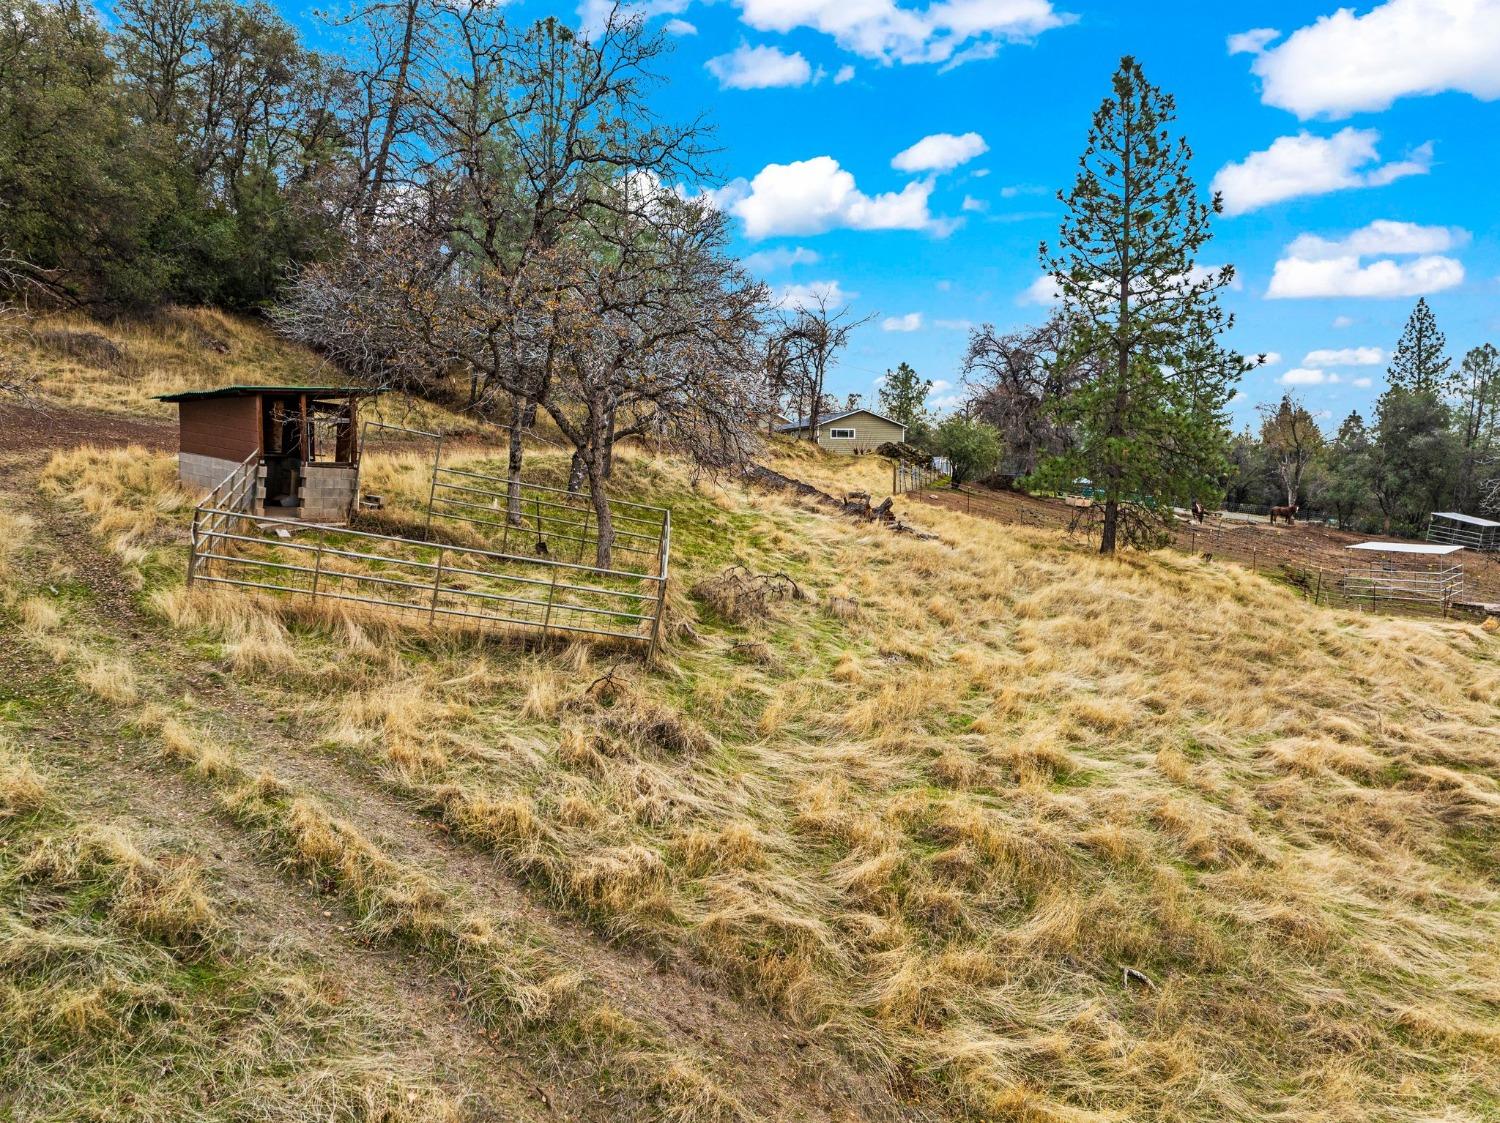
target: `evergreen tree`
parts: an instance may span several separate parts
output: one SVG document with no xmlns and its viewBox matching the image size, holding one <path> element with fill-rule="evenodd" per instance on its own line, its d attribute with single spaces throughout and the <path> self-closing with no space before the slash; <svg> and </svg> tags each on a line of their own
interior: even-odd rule
<svg viewBox="0 0 1500 1123">
<path fill-rule="evenodd" d="M 1113 77 L 1112 91 L 1095 113 L 1072 192 L 1057 196 L 1067 209 L 1055 253 L 1044 242 L 1040 260 L 1061 291 L 1062 313 L 1073 328 L 1064 360 L 1090 372 L 1056 406 L 1058 418 L 1078 435 L 1075 447 L 1043 464 L 1040 480 L 1063 486 L 1077 476 L 1089 476 L 1104 502 L 1100 552 L 1112 553 L 1117 546 L 1123 501 L 1138 496 L 1155 498 L 1158 510 L 1216 490 L 1224 469 L 1225 405 L 1246 361 L 1217 342 L 1233 320 L 1217 306 L 1217 291 L 1233 280 L 1230 267 L 1212 273 L 1195 268 L 1197 254 L 1209 239 L 1210 216 L 1222 209 L 1219 198 L 1203 202 L 1188 171 L 1192 153 L 1185 139 L 1169 137 L 1176 112 L 1174 100 L 1147 81 L 1135 59 L 1126 56 Z M 1145 508 L 1133 508 L 1127 532 L 1149 528 Z"/>
<path fill-rule="evenodd" d="M 1388 370 L 1388 377 L 1391 387 L 1413 392 L 1429 392 L 1441 395 L 1450 391 L 1450 359 L 1445 355 L 1446 340 L 1424 298 L 1419 298 L 1399 340 Z"/>
<path fill-rule="evenodd" d="M 1464 356 L 1456 381 L 1455 421 L 1463 455 L 1455 497 L 1456 506 L 1461 510 L 1472 511 L 1485 489 L 1486 473 L 1493 470 L 1496 454 L 1500 448 L 1500 352 L 1494 345 L 1487 343 L 1472 349 Z"/>
<path fill-rule="evenodd" d="M 1346 417 L 1333 440 L 1328 443 L 1321 458 L 1324 480 L 1321 499 L 1333 513 L 1340 529 L 1351 529 L 1360 513 L 1368 504 L 1370 493 L 1369 489 L 1371 441 L 1363 419 L 1356 410 Z"/>
<path fill-rule="evenodd" d="M 1410 533 L 1418 532 L 1429 513 L 1444 506 L 1450 496 L 1460 458 L 1457 435 L 1450 429 L 1451 413 L 1447 405 L 1432 391 L 1410 391 L 1393 386 L 1382 395 L 1377 405 L 1375 434 L 1370 456 L 1370 488 L 1382 515 L 1382 531 L 1389 533 L 1394 527 Z"/>
<path fill-rule="evenodd" d="M 921 378 L 909 364 L 902 361 L 895 370 L 887 370 L 879 388 L 879 399 L 881 410 L 885 416 L 910 428 L 916 425 L 925 415 L 925 400 L 933 385 L 930 380 Z"/>
</svg>

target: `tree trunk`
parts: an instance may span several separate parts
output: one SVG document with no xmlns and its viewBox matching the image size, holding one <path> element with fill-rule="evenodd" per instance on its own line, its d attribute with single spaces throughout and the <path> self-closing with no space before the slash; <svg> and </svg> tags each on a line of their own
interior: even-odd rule
<svg viewBox="0 0 1500 1123">
<path fill-rule="evenodd" d="M 612 406 L 608 413 L 605 438 L 602 453 L 603 468 L 602 473 L 605 479 L 612 478 L 616 425 L 616 409 Z"/>
<path fill-rule="evenodd" d="M 380 195 L 384 188 L 390 155 L 407 91 L 408 76 L 411 60 L 418 0 L 407 0 L 403 35 L 395 84 L 381 139 L 372 170 L 372 179 L 364 212 L 365 221 L 372 221 L 377 215 Z"/>
<path fill-rule="evenodd" d="M 584 458 L 576 449 L 572 455 L 567 486 L 568 495 L 577 495 L 581 489 L 585 475 L 586 468 Z"/>
<path fill-rule="evenodd" d="M 1099 553 L 1104 554 L 1112 554 L 1116 547 L 1119 507 L 1117 499 L 1111 498 L 1105 501 L 1104 510 L 1104 520 L 1101 532 L 1101 539 Z"/>
<path fill-rule="evenodd" d="M 602 458 L 596 450 L 586 458 L 586 465 L 591 491 L 591 498 L 596 524 L 596 567 L 603 569 L 612 568 L 612 547 L 615 534 L 606 490 L 607 486 L 603 469 Z"/>
<path fill-rule="evenodd" d="M 507 522 L 513 526 L 522 526 L 521 503 L 521 473 L 523 461 L 524 401 L 520 395 L 512 395 L 509 431 L 507 499 Z"/>
</svg>

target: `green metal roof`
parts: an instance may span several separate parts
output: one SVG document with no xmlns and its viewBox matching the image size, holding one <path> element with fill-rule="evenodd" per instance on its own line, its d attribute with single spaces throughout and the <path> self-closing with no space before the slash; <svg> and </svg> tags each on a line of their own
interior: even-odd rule
<svg viewBox="0 0 1500 1123">
<path fill-rule="evenodd" d="M 382 393 L 377 389 L 355 386 L 307 385 L 232 385 L 206 390 L 195 390 L 153 396 L 158 400 L 166 402 L 176 402 L 244 396 L 255 394 L 308 394 L 345 396 L 350 395 L 372 395 Z"/>
</svg>

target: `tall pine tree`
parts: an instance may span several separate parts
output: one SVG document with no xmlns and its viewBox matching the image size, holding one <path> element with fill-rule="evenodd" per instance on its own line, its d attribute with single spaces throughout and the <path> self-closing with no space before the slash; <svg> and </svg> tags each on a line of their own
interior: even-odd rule
<svg viewBox="0 0 1500 1123">
<path fill-rule="evenodd" d="M 879 387 L 879 402 L 885 416 L 911 429 L 925 417 L 925 401 L 932 387 L 932 380 L 921 378 L 909 364 L 903 361 L 893 370 L 888 369 Z"/>
<path fill-rule="evenodd" d="M 1185 139 L 1169 136 L 1176 115 L 1174 99 L 1149 83 L 1134 59 L 1126 56 L 1113 77 L 1112 91 L 1095 113 L 1073 191 L 1057 196 L 1067 209 L 1055 252 L 1044 242 L 1039 252 L 1044 270 L 1053 276 L 1072 332 L 1065 359 L 1089 370 L 1089 376 L 1055 405 L 1059 417 L 1079 438 L 1070 452 L 1047 461 L 1039 474 L 1048 482 L 1065 485 L 1078 475 L 1088 476 L 1104 504 L 1100 552 L 1115 551 L 1124 509 L 1143 518 L 1129 518 L 1127 530 L 1147 526 L 1148 505 L 1123 503 L 1135 498 L 1155 498 L 1155 510 L 1214 491 L 1223 469 L 1226 419 L 1222 410 L 1247 362 L 1217 342 L 1233 320 L 1217 306 L 1217 292 L 1233 279 L 1230 267 L 1211 272 L 1195 266 L 1198 253 L 1209 239 L 1209 219 L 1222 208 L 1218 198 L 1203 202 L 1188 171 L 1192 153 Z"/>
<path fill-rule="evenodd" d="M 1443 395 L 1451 389 L 1450 360 L 1446 353 L 1446 338 L 1437 326 L 1433 313 L 1424 298 L 1419 298 L 1399 340 L 1388 370 L 1390 387 L 1411 392 Z"/>
</svg>

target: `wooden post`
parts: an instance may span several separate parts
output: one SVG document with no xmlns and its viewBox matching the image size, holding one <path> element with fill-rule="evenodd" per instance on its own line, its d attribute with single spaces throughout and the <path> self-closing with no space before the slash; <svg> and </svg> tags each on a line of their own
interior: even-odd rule
<svg viewBox="0 0 1500 1123">
<path fill-rule="evenodd" d="M 317 598 L 323 558 L 324 543 L 320 541 L 318 545 L 315 557 L 315 567 L 312 582 L 311 595 L 315 598 Z"/>
<path fill-rule="evenodd" d="M 431 599 L 429 610 L 429 626 L 435 623 L 435 617 L 440 591 L 445 547 L 439 547 L 435 568 Z"/>
<path fill-rule="evenodd" d="M 893 462 L 892 468 L 893 476 L 893 495 L 899 494 L 899 476 L 900 466 L 899 462 Z"/>
<path fill-rule="evenodd" d="M 1320 604 L 1321 588 L 1323 580 L 1323 570 L 1320 565 L 1317 572 L 1317 582 L 1315 592 L 1315 605 Z"/>
</svg>

